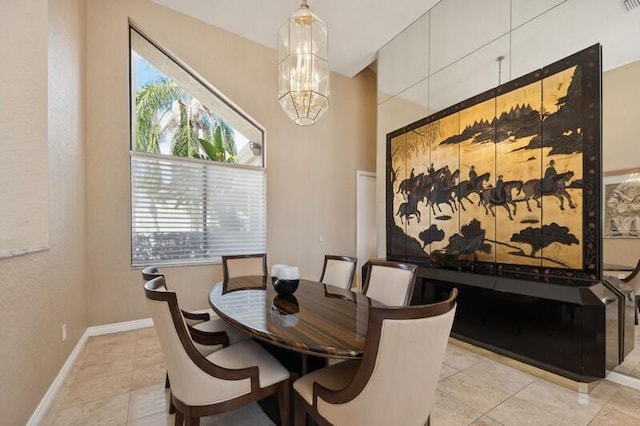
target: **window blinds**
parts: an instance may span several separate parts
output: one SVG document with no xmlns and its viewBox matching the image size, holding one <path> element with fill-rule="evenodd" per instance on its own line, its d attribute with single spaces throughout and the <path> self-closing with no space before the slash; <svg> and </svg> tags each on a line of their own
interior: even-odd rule
<svg viewBox="0 0 640 426">
<path fill-rule="evenodd" d="M 266 185 L 264 168 L 242 166 L 142 153 L 131 151 L 132 249 L 132 266 L 143 266 L 151 263 L 161 265 L 207 263 L 218 261 L 222 255 L 266 252 Z"/>
</svg>

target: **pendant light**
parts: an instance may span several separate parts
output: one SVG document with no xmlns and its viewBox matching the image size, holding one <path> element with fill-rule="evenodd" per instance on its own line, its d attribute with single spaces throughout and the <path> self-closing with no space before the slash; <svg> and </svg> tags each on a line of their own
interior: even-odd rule
<svg viewBox="0 0 640 426">
<path fill-rule="evenodd" d="M 311 12 L 306 0 L 303 1 L 299 8 L 280 28 L 278 32 L 278 99 L 284 111 L 297 125 L 305 126 L 314 124 L 329 108 L 329 76 L 330 72 L 328 64 L 328 33 L 326 24 Z"/>
</svg>

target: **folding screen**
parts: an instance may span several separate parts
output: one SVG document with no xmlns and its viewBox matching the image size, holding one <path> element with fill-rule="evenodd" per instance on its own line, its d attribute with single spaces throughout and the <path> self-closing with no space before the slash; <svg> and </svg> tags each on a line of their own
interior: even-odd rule
<svg viewBox="0 0 640 426">
<path fill-rule="evenodd" d="M 507 272 L 580 278 L 599 279 L 601 275 L 601 45 L 595 45 L 571 56 L 399 129 L 387 135 L 387 258 L 431 265 L 434 252 L 453 255 L 474 254 L 473 269 L 480 272 L 496 273 Z"/>
</svg>

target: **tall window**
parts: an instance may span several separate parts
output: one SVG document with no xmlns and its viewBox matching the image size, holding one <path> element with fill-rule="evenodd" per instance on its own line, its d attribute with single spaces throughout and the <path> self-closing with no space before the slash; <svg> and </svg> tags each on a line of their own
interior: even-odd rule
<svg viewBox="0 0 640 426">
<path fill-rule="evenodd" d="M 264 130 L 205 82 L 187 69 L 134 29 L 130 28 L 130 63 L 132 103 L 131 186 L 132 265 L 209 263 L 219 260 L 221 255 L 260 252 L 266 251 L 266 188 L 264 162 Z"/>
</svg>

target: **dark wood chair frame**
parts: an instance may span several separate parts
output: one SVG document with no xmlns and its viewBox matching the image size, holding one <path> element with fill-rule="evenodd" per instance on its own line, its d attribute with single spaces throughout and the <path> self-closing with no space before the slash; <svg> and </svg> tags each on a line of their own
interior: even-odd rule
<svg viewBox="0 0 640 426">
<path fill-rule="evenodd" d="M 367 384 L 374 370 L 381 337 L 383 321 L 387 319 L 394 320 L 408 320 L 432 317 L 444 314 L 454 308 L 458 292 L 454 287 L 447 300 L 432 304 L 416 306 L 398 307 L 370 307 L 365 347 L 361 363 L 353 379 L 345 388 L 338 390 L 331 390 L 317 382 L 313 383 L 312 405 L 308 404 L 305 399 L 295 392 L 295 413 L 294 422 L 295 426 L 301 426 L 306 424 L 306 416 L 310 415 L 320 426 L 328 426 L 332 425 L 317 410 L 318 397 L 331 404 L 342 404 L 351 401 L 361 393 Z M 430 425 L 430 416 L 426 422 Z"/>
<path fill-rule="evenodd" d="M 229 346 L 229 337 L 225 331 L 215 332 L 206 332 L 194 328 L 188 323 L 188 329 L 192 339 L 196 342 L 203 345 L 221 345 L 225 347 Z M 142 275 L 145 283 L 158 277 L 165 279 L 165 288 L 166 286 L 166 279 L 164 275 L 160 273 L 158 267 L 153 265 L 144 268 L 142 271 Z M 210 320 L 210 315 L 207 313 L 197 313 L 181 310 L 183 317 L 192 320 L 201 322 Z M 175 413 L 175 407 L 170 397 L 169 414 Z M 170 389 L 170 380 L 167 372 L 165 380 L 165 389 Z"/>
<path fill-rule="evenodd" d="M 363 287 L 362 291 L 364 295 L 367 295 L 368 290 L 373 267 L 378 266 L 396 268 L 407 270 L 411 272 L 410 281 L 403 305 L 406 306 L 410 303 L 413 293 L 417 276 L 417 266 L 413 264 L 395 262 L 391 261 L 377 260 L 370 260 L 363 266 Z"/>
<path fill-rule="evenodd" d="M 355 294 L 351 290 L 347 290 L 340 288 L 334 286 L 330 284 L 323 284 L 324 296 L 330 298 L 336 298 L 348 301 L 356 304 L 356 298 Z M 369 302 L 370 304 L 370 299 L 367 299 Z"/>
<path fill-rule="evenodd" d="M 630 283 L 640 272 L 640 259 L 632 272 L 627 276 L 620 280 L 626 283 Z M 639 325 L 639 320 L 638 316 L 640 309 L 640 294 L 635 294 L 635 307 L 634 311 L 635 325 Z"/>
<path fill-rule="evenodd" d="M 181 316 L 177 301 L 176 293 L 168 291 L 159 291 L 162 287 L 166 288 L 164 277 L 160 276 L 144 283 L 145 294 L 148 299 L 165 302 L 168 304 L 173 323 L 181 343 L 190 358 L 203 372 L 222 380 L 237 380 L 250 379 L 251 385 L 250 393 L 225 401 L 204 406 L 191 406 L 181 401 L 172 394 L 170 399 L 176 408 L 175 425 L 198 425 L 200 417 L 212 415 L 236 409 L 241 407 L 251 402 L 259 400 L 274 394 L 278 394 L 279 407 L 282 425 L 288 426 L 290 422 L 289 416 L 290 396 L 290 378 L 264 388 L 259 387 L 259 368 L 255 366 L 242 369 L 230 369 L 219 366 L 209 361 L 196 349 L 188 335 Z"/>
<path fill-rule="evenodd" d="M 351 290 L 353 283 L 357 261 L 356 257 L 345 256 L 333 255 L 325 255 L 324 260 L 323 268 L 321 273 L 320 282 L 323 282 L 327 266 L 328 260 L 334 260 L 348 262 L 352 263 L 353 265 L 352 271 L 348 283 L 347 290 Z"/>
<path fill-rule="evenodd" d="M 215 332 L 207 332 L 196 329 L 189 325 L 188 324 L 189 333 L 194 341 L 200 344 L 207 345 L 221 345 L 225 347 L 229 346 L 229 337 L 225 331 Z M 165 287 L 166 285 L 166 279 L 164 275 L 160 273 L 156 266 L 148 266 L 142 270 L 142 275 L 145 282 L 149 281 L 155 278 L 160 277 L 165 278 Z M 201 313 L 190 312 L 181 309 L 182 316 L 187 319 L 197 321 L 207 321 L 211 319 L 209 314 L 205 312 Z"/>
</svg>

